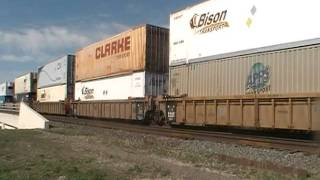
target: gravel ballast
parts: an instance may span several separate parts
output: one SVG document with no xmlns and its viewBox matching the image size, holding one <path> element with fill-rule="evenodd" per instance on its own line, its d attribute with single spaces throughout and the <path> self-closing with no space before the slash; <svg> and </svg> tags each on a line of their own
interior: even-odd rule
<svg viewBox="0 0 320 180">
<path fill-rule="evenodd" d="M 244 145 L 208 141 L 192 140 L 186 140 L 135 133 L 118 130 L 99 129 L 98 132 L 102 132 L 98 136 L 107 136 L 115 138 L 115 140 L 125 148 L 136 149 L 137 152 L 140 151 L 146 154 L 155 154 L 163 158 L 176 159 L 194 166 L 214 170 L 216 170 L 244 178 L 250 178 L 252 174 L 261 175 L 255 171 L 257 170 L 268 171 L 271 166 L 275 166 L 270 169 L 271 173 L 275 172 L 277 174 L 284 175 L 284 178 L 288 177 L 288 179 L 299 176 L 299 171 L 304 171 L 306 174 L 301 175 L 313 178 L 320 178 L 320 159 L 319 155 L 308 155 L 298 152 L 294 153 L 284 150 L 258 148 Z"/>
</svg>

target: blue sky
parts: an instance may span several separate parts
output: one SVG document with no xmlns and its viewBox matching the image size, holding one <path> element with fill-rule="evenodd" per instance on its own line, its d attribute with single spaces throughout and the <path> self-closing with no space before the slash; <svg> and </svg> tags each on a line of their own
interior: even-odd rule
<svg viewBox="0 0 320 180">
<path fill-rule="evenodd" d="M 98 40 L 108 37 L 134 26 L 145 23 L 169 27 L 169 14 L 177 10 L 184 8 L 197 2 L 201 2 L 201 0 L 119 0 L 115 1 L 99 0 L 0 0 L 0 82 L 13 80 L 18 76 L 32 71 L 36 71 L 38 67 L 66 54 L 73 54 L 78 49 Z"/>
</svg>

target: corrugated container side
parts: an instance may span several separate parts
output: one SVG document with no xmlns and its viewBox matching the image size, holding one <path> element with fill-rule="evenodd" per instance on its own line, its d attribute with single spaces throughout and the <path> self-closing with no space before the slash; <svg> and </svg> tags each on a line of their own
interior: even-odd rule
<svg viewBox="0 0 320 180">
<path fill-rule="evenodd" d="M 69 100 L 74 100 L 75 77 L 75 56 L 73 55 L 68 55 L 68 66 L 67 70 L 68 68 L 67 75 L 67 96 Z"/>
<path fill-rule="evenodd" d="M 154 73 L 150 73 L 146 72 L 145 75 L 145 96 L 158 96 L 168 94 L 168 73 L 159 73 L 161 74 Z"/>
<path fill-rule="evenodd" d="M 146 42 L 146 26 L 142 26 L 137 28 L 124 32 L 116 36 L 109 38 L 103 40 L 93 44 L 80 50 L 76 54 L 76 81 L 96 79 L 106 77 L 112 75 L 128 73 L 135 71 L 143 70 L 145 66 L 145 62 Z M 116 46 L 120 43 L 128 44 L 122 46 L 122 50 L 116 51 L 116 50 L 105 52 L 106 50 L 110 48 L 110 44 Z M 124 46 L 128 48 L 123 47 Z"/>
<path fill-rule="evenodd" d="M 82 49 L 76 53 L 76 73 L 75 77 L 76 81 L 86 81 L 108 77 L 129 74 L 134 72 L 145 71 L 153 73 L 159 73 L 168 72 L 169 54 L 168 56 L 169 50 L 169 33 L 168 29 L 163 28 L 150 25 L 143 25 L 119 34 L 113 37 L 105 39 Z M 125 49 L 122 45 L 126 47 Z"/>
<path fill-rule="evenodd" d="M 147 25 L 146 42 L 146 71 L 154 73 L 168 73 L 169 59 L 169 31 L 168 29 L 150 25 Z"/>
<path fill-rule="evenodd" d="M 169 94 L 174 96 L 178 96 L 182 95 L 187 94 L 188 90 L 187 91 L 188 83 L 188 67 L 185 65 L 181 65 L 183 66 L 171 67 L 170 66 L 169 79 Z"/>
<path fill-rule="evenodd" d="M 191 97 L 210 96 L 230 96 L 262 94 L 265 95 L 296 95 L 310 93 L 320 94 L 320 85 L 319 81 L 320 73 L 320 45 L 300 47 L 290 49 L 280 50 L 276 51 L 259 53 L 215 60 L 170 68 L 170 95 L 176 95 L 187 94 Z"/>
</svg>

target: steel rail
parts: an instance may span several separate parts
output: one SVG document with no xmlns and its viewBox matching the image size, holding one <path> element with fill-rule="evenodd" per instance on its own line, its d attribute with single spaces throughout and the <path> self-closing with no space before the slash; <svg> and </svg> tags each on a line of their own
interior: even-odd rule
<svg viewBox="0 0 320 180">
<path fill-rule="evenodd" d="M 111 121 L 95 120 L 80 118 L 73 118 L 61 116 L 53 116 L 49 115 L 51 116 L 46 116 L 49 121 L 71 124 L 94 127 L 112 129 L 122 130 L 126 131 L 164 136 L 177 138 L 184 139 L 194 139 L 212 141 L 224 143 L 226 142 L 236 144 L 245 145 L 262 148 L 285 150 L 292 152 L 301 152 L 309 154 L 320 154 L 320 143 L 314 140 L 306 140 L 294 139 L 271 137 L 251 135 L 239 134 L 220 132 L 198 130 L 182 129 L 163 127 L 145 126 L 134 124 L 115 122 Z"/>
</svg>

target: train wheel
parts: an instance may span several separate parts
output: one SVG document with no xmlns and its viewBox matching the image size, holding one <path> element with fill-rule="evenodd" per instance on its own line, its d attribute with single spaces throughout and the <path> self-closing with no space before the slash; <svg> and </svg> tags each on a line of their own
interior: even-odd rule
<svg viewBox="0 0 320 180">
<path fill-rule="evenodd" d="M 148 125 L 150 125 L 153 121 L 154 117 L 153 119 L 154 116 L 153 113 L 154 115 L 153 111 L 147 111 L 145 114 L 144 121 L 143 119 L 143 124 Z"/>
<path fill-rule="evenodd" d="M 167 121 L 166 120 L 165 115 L 161 110 L 158 115 L 158 120 L 157 124 L 160 126 L 162 126 L 167 125 Z"/>
</svg>

